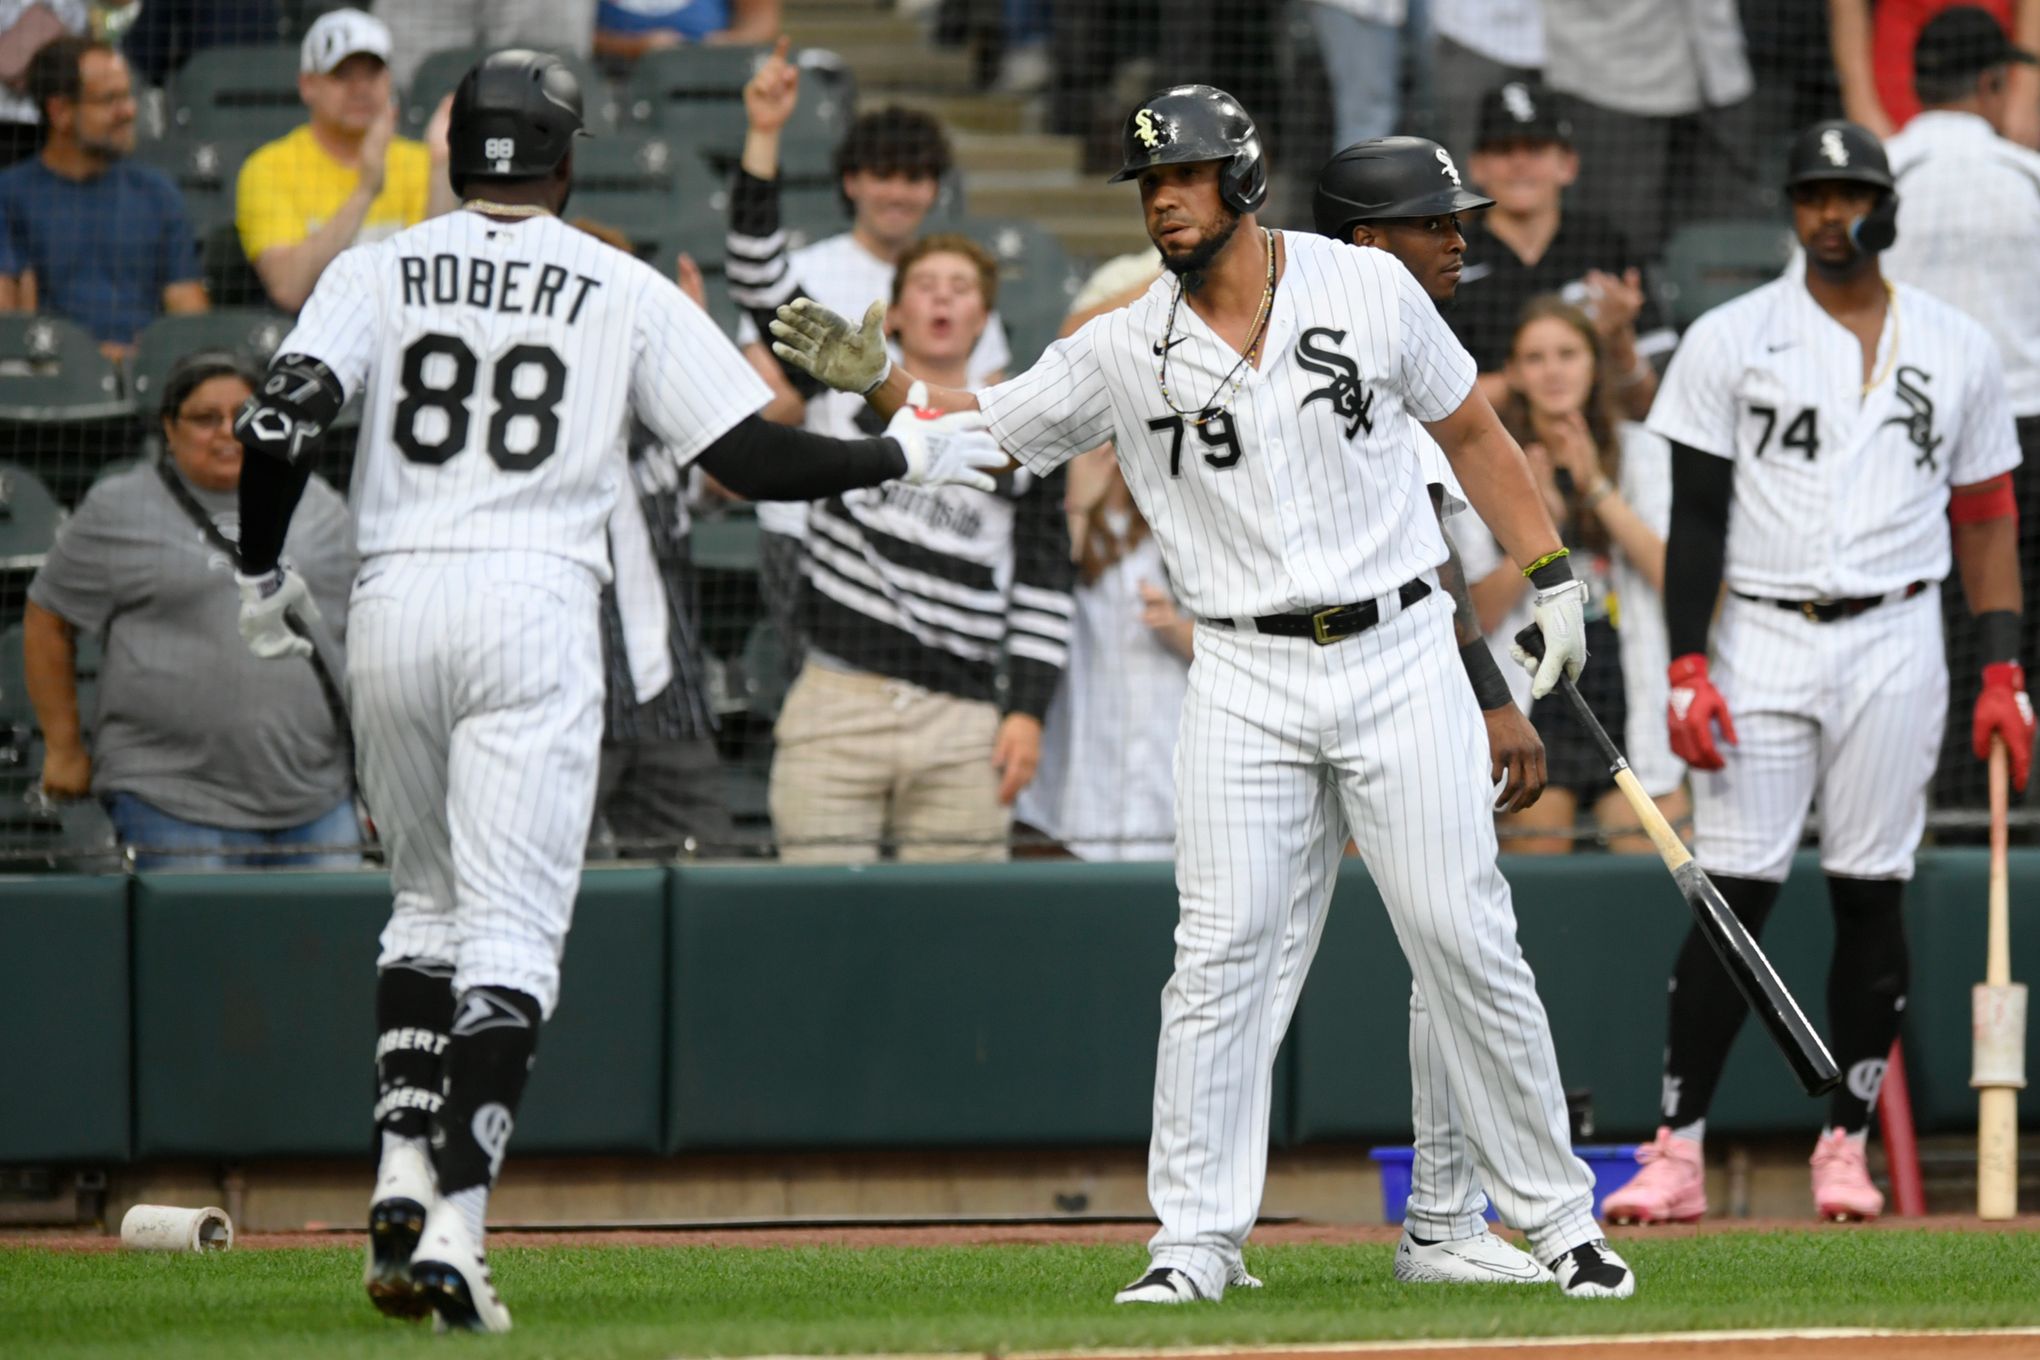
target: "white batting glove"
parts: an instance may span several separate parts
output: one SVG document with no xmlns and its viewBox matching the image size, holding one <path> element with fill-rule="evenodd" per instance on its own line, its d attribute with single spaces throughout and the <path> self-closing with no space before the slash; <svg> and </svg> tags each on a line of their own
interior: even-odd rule
<svg viewBox="0 0 2040 1360">
<path fill-rule="evenodd" d="M 310 639 L 293 630 L 289 616 L 294 610 L 300 620 L 308 624 L 319 622 L 321 615 L 301 575 L 282 565 L 255 577 L 235 573 L 242 600 L 238 628 L 253 654 L 262 659 L 309 656 L 314 649 Z"/>
<path fill-rule="evenodd" d="M 1543 698 L 1558 685 L 1561 673 L 1577 680 L 1588 657 L 1585 638 L 1583 612 L 1586 590 L 1584 582 L 1575 579 L 1536 593 L 1533 618 L 1545 645 L 1541 661 L 1518 644 L 1511 644 L 1511 657 L 1533 674 L 1532 697 Z"/>
<path fill-rule="evenodd" d="M 899 443 L 909 466 L 899 481 L 916 485 L 958 484 L 989 493 L 996 489 L 992 473 L 1002 470 L 1009 461 L 987 431 L 984 413 L 974 410 L 943 413 L 926 407 L 927 384 L 917 381 L 909 389 L 907 403 L 896 412 L 884 433 Z"/>
<path fill-rule="evenodd" d="M 882 330 L 887 304 L 875 301 L 865 314 L 861 327 L 854 327 L 846 319 L 809 298 L 800 298 L 778 309 L 769 329 L 776 338 L 771 347 L 777 356 L 834 389 L 866 396 L 887 378 L 892 365 Z"/>
</svg>

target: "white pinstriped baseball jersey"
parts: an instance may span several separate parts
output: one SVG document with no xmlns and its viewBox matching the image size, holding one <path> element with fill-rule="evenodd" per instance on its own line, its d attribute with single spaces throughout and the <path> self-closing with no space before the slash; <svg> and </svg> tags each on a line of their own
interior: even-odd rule
<svg viewBox="0 0 2040 1360">
<path fill-rule="evenodd" d="M 1886 277 L 1913 285 L 1962 310 L 1983 325 L 1996 341 L 2005 365 L 2008 397 L 2014 416 L 2040 416 L 2040 271 L 2033 266 L 2040 257 L 2040 154 L 2000 136 L 1978 114 L 1931 109 L 1916 116 L 1884 145 L 1899 191 L 1898 237 L 1879 260 Z"/>
<path fill-rule="evenodd" d="M 1185 304 L 1177 307 L 1173 334 L 1163 335 L 1178 280 L 1166 275 L 1135 303 L 1094 319 L 1074 335 L 1053 345 L 1028 372 L 979 394 L 1000 446 L 1040 473 L 1112 438 L 1131 493 L 1164 552 L 1171 584 L 1188 612 L 1206 617 L 1237 617 L 1303 610 L 1387 595 L 1444 561 L 1444 545 L 1430 507 L 1408 417 L 1438 421 L 1456 410 L 1473 386 L 1474 364 L 1408 270 L 1389 253 L 1285 231 L 1286 271 L 1275 295 L 1260 369 L 1247 369 L 1230 412 L 1194 426 L 1165 403 L 1156 378 L 1166 342 L 1167 379 L 1176 409 L 1224 406 L 1240 356 Z"/>
<path fill-rule="evenodd" d="M 309 354 L 331 367 L 348 393 L 365 392 L 363 447 L 351 495 L 363 558 L 399 552 L 534 551 L 569 558 L 604 576 L 609 568 L 605 526 L 619 492 L 628 485 L 624 443 L 628 414 L 635 410 L 683 466 L 770 398 L 765 385 L 704 312 L 649 266 L 548 216 L 506 223 L 463 210 L 429 220 L 383 242 L 346 251 L 330 265 L 281 351 Z"/>
<path fill-rule="evenodd" d="M 2015 467 L 2021 461 L 1998 354 L 1988 334 L 1972 319 L 1918 289 L 1896 284 L 1866 394 L 1860 344 L 1811 295 L 1796 271 L 1703 315 L 1688 331 L 1653 405 L 1648 428 L 1670 441 L 1735 461 L 1736 473 L 1724 575 L 1730 590 L 1791 600 L 1882 595 L 1917 581 L 1945 578 L 1951 560 L 1946 514 L 1950 486 L 1980 482 Z"/>
</svg>

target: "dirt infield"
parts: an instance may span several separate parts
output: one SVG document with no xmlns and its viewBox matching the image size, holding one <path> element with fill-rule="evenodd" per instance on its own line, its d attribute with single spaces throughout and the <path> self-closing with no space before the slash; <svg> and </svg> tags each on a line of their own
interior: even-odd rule
<svg viewBox="0 0 2040 1360">
<path fill-rule="evenodd" d="M 1143 1244 L 1155 1229 L 1150 1222 L 1049 1222 L 898 1225 L 865 1223 L 583 1227 L 491 1225 L 491 1239 L 503 1246 L 534 1247 L 575 1246 L 774 1248 L 817 1246 L 868 1247 Z M 1257 1226 L 1251 1244 L 1393 1244 L 1401 1234 L 1398 1225 L 1279 1223 Z M 2040 1214 L 1991 1224 L 1971 1216 L 1941 1215 L 1912 1218 L 1885 1218 L 1869 1224 L 1826 1225 L 1826 1230 L 1838 1232 L 1922 1231 L 1937 1232 L 2040 1232 Z M 1719 1219 L 1698 1224 L 1609 1229 L 1610 1238 L 1668 1239 L 1720 1234 L 1799 1230 L 1821 1226 L 1808 1219 Z M 74 1229 L 0 1229 L 0 1247 L 27 1246 L 56 1251 L 92 1252 L 118 1249 L 117 1232 L 82 1233 Z M 303 1232 L 246 1234 L 236 1237 L 237 1249 L 263 1250 L 329 1246 L 363 1231 L 358 1225 L 319 1226 Z M 2040 1339 L 2029 1339 L 2026 1354 L 2040 1357 Z"/>
</svg>

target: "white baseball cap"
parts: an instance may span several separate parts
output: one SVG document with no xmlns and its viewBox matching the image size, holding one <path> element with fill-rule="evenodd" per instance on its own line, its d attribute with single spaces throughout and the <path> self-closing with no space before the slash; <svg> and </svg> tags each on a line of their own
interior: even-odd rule
<svg viewBox="0 0 2040 1360">
<path fill-rule="evenodd" d="M 306 33 L 301 50 L 301 72 L 328 75 L 350 56 L 365 53 L 387 62 L 392 50 L 392 37 L 389 29 L 380 19 L 357 9 L 338 9 L 320 16 Z"/>
</svg>

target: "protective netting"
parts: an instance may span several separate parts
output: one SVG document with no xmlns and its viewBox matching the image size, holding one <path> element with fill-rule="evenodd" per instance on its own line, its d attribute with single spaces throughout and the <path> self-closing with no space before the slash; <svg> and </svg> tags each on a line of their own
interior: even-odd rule
<svg viewBox="0 0 2040 1360">
<path fill-rule="evenodd" d="M 582 81 L 590 138 L 577 143 L 572 218 L 688 286 L 773 383 L 771 417 L 849 436 L 871 428 L 858 401 L 804 390 L 778 370 L 744 312 L 800 290 L 851 314 L 888 300 L 897 351 L 975 384 L 1029 366 L 1074 312 L 1130 295 L 1155 275 L 1134 189 L 1110 185 L 1126 118 L 1153 89 L 1194 81 L 1223 86 L 1255 118 L 1271 180 L 1265 223 L 1308 231 L 1317 169 L 1341 145 L 1400 132 L 1438 139 L 1457 178 L 1499 199 L 1506 222 L 1473 223 L 1454 321 L 1504 405 L 1524 307 L 1552 294 L 1579 309 L 1595 335 L 1612 427 L 1637 427 L 1681 333 L 1706 309 L 1779 275 L 1795 253 L 1783 187 L 1786 146 L 1806 123 L 1845 111 L 1885 133 L 1912 115 L 1911 32 L 1936 5 L 1547 0 L 732 0 L 719 4 L 382 0 L 376 25 L 315 3 L 0 3 L 0 264 L 0 725 L 0 839 L 20 864 L 116 863 L 115 834 L 195 860 L 210 828 L 237 828 L 236 855 L 345 832 L 345 753 L 326 683 L 308 667 L 267 693 L 225 679 L 237 640 L 226 554 L 190 551 L 198 528 L 153 465 L 167 455 L 209 514 L 232 504 L 232 365 L 180 363 L 222 350 L 260 368 L 332 254 L 450 206 L 433 115 L 478 54 L 516 42 L 558 52 Z M 1013 852 L 1166 858 L 1171 834 L 1170 755 L 1191 642 L 1161 561 L 1106 452 L 981 493 L 874 494 L 761 511 L 635 449 L 636 509 L 611 529 L 619 551 L 652 562 L 605 605 L 607 742 L 593 850 L 803 858 L 1003 858 Z M 1968 727 L 1981 659 L 1951 580 L 1947 736 L 1931 804 L 1935 835 L 1972 836 L 1985 799 Z M 300 527 L 291 548 L 342 617 L 351 562 L 340 516 L 357 443 L 388 437 L 348 416 L 322 462 L 332 522 Z M 1581 506 L 1593 479 L 1547 448 L 1537 458 L 1582 558 L 1618 552 Z M 1611 839 L 1591 767 L 1556 817 L 1508 829 L 1565 847 Z M 1521 624 L 1500 554 L 1467 524 L 1455 530 L 1496 635 Z M 2019 63 L 1990 68 L 2010 91 L 1992 115 L 2011 138 L 2040 141 L 2040 81 Z M 1532 438 L 1563 414 L 1517 397 L 1518 432 Z M 753 83 L 782 30 L 793 50 L 768 91 Z M 2025 577 L 2040 569 L 2040 513 L 2020 525 Z M 1662 659 L 1628 691 L 1662 704 Z M 1670 499 L 1657 487 L 1618 482 L 1638 507 Z M 1583 737 L 1551 729 L 1553 768 Z M 253 725 L 290 749 L 225 737 Z M 2040 413 L 2013 402 L 2036 449 Z M 2006 354 L 2017 392 L 2032 357 Z"/>
</svg>

